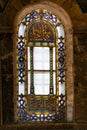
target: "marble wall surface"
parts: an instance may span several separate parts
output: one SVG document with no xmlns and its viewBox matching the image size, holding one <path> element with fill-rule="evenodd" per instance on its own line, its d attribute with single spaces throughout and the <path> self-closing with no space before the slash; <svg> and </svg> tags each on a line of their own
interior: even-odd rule
<svg viewBox="0 0 87 130">
<path fill-rule="evenodd" d="M 75 100 L 75 121 L 78 122 L 82 122 L 87 123 L 87 32 L 83 33 L 80 33 L 75 35 L 74 38 L 74 73 L 75 71 L 74 76 L 74 82 L 75 80 L 74 84 Z"/>
<path fill-rule="evenodd" d="M 12 38 L 12 34 L 10 33 L 2 33 L 1 35 L 0 33 L 1 38 L 0 36 L 0 54 L 1 58 L 0 56 L 1 62 L 1 72 L 2 88 L 2 111 L 3 109 L 2 113 L 3 117 L 2 115 L 3 120 L 2 118 L 4 124 L 8 124 L 12 122 L 13 122 L 13 44 L 11 36 Z"/>
</svg>

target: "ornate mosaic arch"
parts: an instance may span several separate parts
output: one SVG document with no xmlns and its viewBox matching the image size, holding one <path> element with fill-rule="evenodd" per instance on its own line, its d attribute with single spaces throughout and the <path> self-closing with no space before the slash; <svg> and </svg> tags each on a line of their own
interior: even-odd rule
<svg viewBox="0 0 87 130">
<path fill-rule="evenodd" d="M 22 10 L 21 10 L 16 18 L 15 23 L 14 45 L 15 49 L 15 53 L 14 60 L 16 67 L 14 65 L 14 69 L 16 73 L 14 75 L 15 80 L 14 84 L 15 114 L 15 121 L 20 122 L 59 122 L 72 121 L 73 119 L 73 80 L 72 65 L 73 61 L 72 44 L 71 23 L 68 16 L 63 9 L 59 7 L 52 3 L 50 3 L 48 7 L 47 2 L 43 2 L 36 5 L 31 6 L 27 6 Z M 43 58 L 43 53 L 46 53 L 46 57 L 48 57 L 49 62 L 47 62 L 47 59 L 45 58 L 47 63 L 49 64 L 47 70 L 47 65 L 45 62 L 46 66 L 44 69 L 38 69 L 35 67 L 35 63 L 38 64 L 37 61 L 37 57 L 39 57 L 39 55 L 35 58 L 36 52 L 37 54 L 39 50 Z M 38 73 L 41 78 L 41 74 L 45 75 L 42 79 L 46 76 L 47 80 L 45 78 L 43 83 L 37 82 L 38 81 L 37 76 L 40 79 L 36 73 Z M 41 87 L 42 85 L 44 89 L 45 88 L 45 84 L 49 84 L 50 85 L 46 85 L 46 89 L 44 93 L 42 92 L 41 94 Z M 37 84 L 41 84 L 39 88 L 39 93 L 36 88 Z M 67 20 L 64 18 L 67 16 Z M 43 50 L 44 47 L 44 52 Z"/>
</svg>

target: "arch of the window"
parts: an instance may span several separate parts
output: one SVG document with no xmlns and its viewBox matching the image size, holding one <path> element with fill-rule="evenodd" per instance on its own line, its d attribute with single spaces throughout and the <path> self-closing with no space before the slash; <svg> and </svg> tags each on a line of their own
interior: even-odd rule
<svg viewBox="0 0 87 130">
<path fill-rule="evenodd" d="M 32 5 L 29 5 L 23 8 L 17 15 L 15 19 L 14 26 L 14 52 L 16 49 L 15 45 L 17 38 L 17 29 L 19 21 L 21 21 L 24 17 L 24 16 L 28 15 L 26 14 L 32 11 L 30 10 L 36 10 L 41 8 L 42 9 L 48 9 L 46 10 L 50 11 L 58 17 L 62 22 L 65 28 L 66 36 L 66 48 L 65 52 L 66 56 L 66 89 L 67 93 L 66 91 L 67 97 L 67 120 L 68 122 L 72 122 L 73 121 L 73 117 L 74 101 L 73 102 L 74 98 L 74 91 L 73 76 L 73 42 L 72 37 L 73 39 L 72 32 L 72 24 L 68 15 L 61 7 L 53 3 L 49 2 L 49 3 L 45 1 L 46 2 L 42 2 L 38 4 L 37 4 L 30 6 Z M 16 52 L 13 53 L 15 53 L 14 60 L 14 105 L 16 102 L 16 87 L 15 89 L 16 84 L 15 79 L 16 81 L 16 74 L 15 76 L 16 67 L 15 69 L 16 62 L 15 60 Z M 16 109 L 15 107 L 14 111 L 14 113 Z"/>
</svg>

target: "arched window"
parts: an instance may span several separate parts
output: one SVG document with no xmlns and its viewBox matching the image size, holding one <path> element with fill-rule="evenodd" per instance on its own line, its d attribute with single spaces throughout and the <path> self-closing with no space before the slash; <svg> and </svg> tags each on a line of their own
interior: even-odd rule
<svg viewBox="0 0 87 130">
<path fill-rule="evenodd" d="M 15 40 L 16 44 L 15 49 L 15 54 L 16 54 L 14 58 L 16 67 L 14 66 L 16 72 L 14 76 L 15 76 L 14 90 L 15 108 L 15 121 L 20 122 L 63 122 L 67 121 L 67 113 L 68 107 L 66 98 L 68 97 L 67 94 L 67 75 L 68 77 L 67 70 L 67 66 L 68 62 L 66 54 L 67 47 L 67 36 L 65 35 L 67 32 L 64 22 L 60 16 L 61 15 L 56 14 L 55 11 L 51 11 L 51 8 L 48 8 L 48 6 L 44 8 L 44 4 L 39 4 L 35 5 L 29 9 L 27 7 L 21 12 L 21 16 L 19 15 L 20 22 L 17 17 L 15 36 Z"/>
</svg>

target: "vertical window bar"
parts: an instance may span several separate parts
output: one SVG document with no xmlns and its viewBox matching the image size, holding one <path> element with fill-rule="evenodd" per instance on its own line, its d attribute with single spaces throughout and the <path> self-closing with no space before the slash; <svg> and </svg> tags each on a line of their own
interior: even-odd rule
<svg viewBox="0 0 87 130">
<path fill-rule="evenodd" d="M 59 93 L 59 88 L 58 77 L 59 79 L 58 74 L 58 43 L 56 39 L 56 96 L 58 97 Z M 59 102 L 60 101 L 56 97 L 56 104 L 58 104 Z M 58 111 L 58 106 L 56 105 L 57 107 L 56 106 L 56 111 Z M 57 39 L 57 35 L 56 33 L 56 37 Z"/>
<path fill-rule="evenodd" d="M 30 71 L 31 69 L 30 74 L 30 94 L 34 94 L 34 80 L 33 67 L 33 48 L 30 48 Z"/>
<path fill-rule="evenodd" d="M 50 48 L 50 94 L 54 94 L 53 89 L 53 48 Z"/>
</svg>

